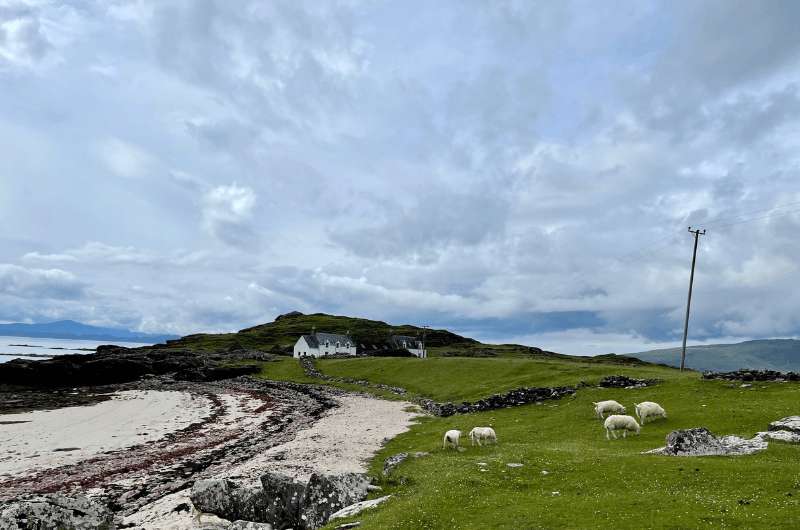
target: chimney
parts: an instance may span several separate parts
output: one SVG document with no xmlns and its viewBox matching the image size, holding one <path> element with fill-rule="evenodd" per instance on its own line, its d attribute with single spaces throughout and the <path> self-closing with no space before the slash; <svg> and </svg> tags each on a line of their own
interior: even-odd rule
<svg viewBox="0 0 800 530">
<path fill-rule="evenodd" d="M 311 335 L 315 337 L 316 335 L 316 326 L 312 326 L 312 328 Z"/>
</svg>

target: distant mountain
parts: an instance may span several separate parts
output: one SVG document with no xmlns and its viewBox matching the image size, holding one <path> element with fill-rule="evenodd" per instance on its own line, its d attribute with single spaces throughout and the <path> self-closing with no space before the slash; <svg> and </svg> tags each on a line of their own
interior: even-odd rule
<svg viewBox="0 0 800 530">
<path fill-rule="evenodd" d="M 743 368 L 754 369 L 766 369 L 782 371 L 800 371 L 800 340 L 790 339 L 766 339 L 749 341 L 733 344 L 719 344 L 687 347 L 686 360 L 686 366 L 696 370 L 730 371 Z M 645 361 L 676 366 L 680 365 L 681 348 L 670 348 L 627 354 Z"/>
<path fill-rule="evenodd" d="M 64 320 L 49 323 L 29 324 L 20 323 L 0 324 L 0 336 L 9 336 L 41 338 L 76 339 L 113 342 L 117 341 L 151 343 L 156 343 L 177 338 L 177 336 L 171 335 L 148 334 L 122 329 L 108 328 L 88 325 L 70 320 Z"/>
</svg>

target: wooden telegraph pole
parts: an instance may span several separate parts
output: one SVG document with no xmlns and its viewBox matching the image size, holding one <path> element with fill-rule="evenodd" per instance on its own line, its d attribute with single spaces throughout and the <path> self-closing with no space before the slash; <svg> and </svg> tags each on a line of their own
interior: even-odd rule
<svg viewBox="0 0 800 530">
<path fill-rule="evenodd" d="M 686 312 L 682 348 L 680 367 L 680 371 L 683 371 L 685 366 L 686 346 L 688 331 L 689 318 L 693 284 L 699 235 L 705 235 L 706 231 L 705 229 L 701 230 L 700 229 L 692 230 L 691 225 L 687 230 L 694 235 L 694 245 L 689 286 Z"/>
</svg>

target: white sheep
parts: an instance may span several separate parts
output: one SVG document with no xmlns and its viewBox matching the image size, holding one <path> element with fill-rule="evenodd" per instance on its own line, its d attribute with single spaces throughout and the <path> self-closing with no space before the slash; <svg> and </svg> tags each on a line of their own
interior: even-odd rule
<svg viewBox="0 0 800 530">
<path fill-rule="evenodd" d="M 640 426 L 632 416 L 624 415 L 611 415 L 605 419 L 604 426 L 606 432 L 606 436 L 610 441 L 610 436 L 613 432 L 614 439 L 617 439 L 616 431 L 621 430 L 623 431 L 623 437 L 626 437 L 628 431 L 633 431 L 638 435 L 640 432 Z"/>
<path fill-rule="evenodd" d="M 595 409 L 595 416 L 600 419 L 604 419 L 603 414 L 607 412 L 625 414 L 626 412 L 626 408 L 615 400 L 607 400 L 605 401 L 597 402 L 593 402 Z"/>
<path fill-rule="evenodd" d="M 635 403 L 635 412 L 641 423 L 643 426 L 648 418 L 655 418 L 659 417 L 663 418 L 667 418 L 666 411 L 657 403 L 647 401 L 649 402 Z"/>
<path fill-rule="evenodd" d="M 461 431 L 459 430 L 448 430 L 445 434 L 443 440 L 443 450 L 450 444 L 453 448 L 457 449 L 459 446 L 459 442 Z"/>
<path fill-rule="evenodd" d="M 482 446 L 481 441 L 490 441 L 495 444 L 497 443 L 497 439 L 495 431 L 490 427 L 474 427 L 469 433 L 470 440 L 473 446 L 477 443 L 478 446 Z"/>
</svg>

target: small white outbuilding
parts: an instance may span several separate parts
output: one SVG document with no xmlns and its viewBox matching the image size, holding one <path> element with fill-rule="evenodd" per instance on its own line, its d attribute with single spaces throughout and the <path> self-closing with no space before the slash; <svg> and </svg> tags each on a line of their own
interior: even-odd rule
<svg viewBox="0 0 800 530">
<path fill-rule="evenodd" d="M 424 344 L 421 340 L 415 337 L 398 335 L 392 335 L 389 342 L 392 347 L 399 349 L 404 349 L 419 358 L 427 358 L 427 353 Z"/>
<path fill-rule="evenodd" d="M 356 355 L 356 346 L 351 337 L 347 335 L 315 332 L 309 335 L 302 335 L 295 344 L 293 350 L 293 357 L 298 358 L 305 356 L 320 357 L 337 354 Z"/>
</svg>

